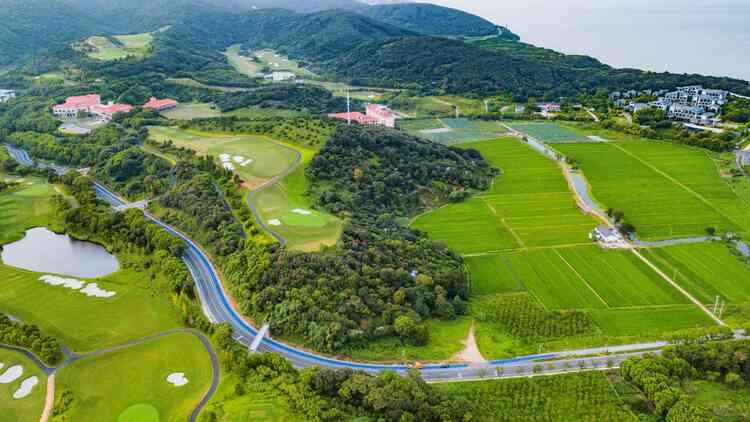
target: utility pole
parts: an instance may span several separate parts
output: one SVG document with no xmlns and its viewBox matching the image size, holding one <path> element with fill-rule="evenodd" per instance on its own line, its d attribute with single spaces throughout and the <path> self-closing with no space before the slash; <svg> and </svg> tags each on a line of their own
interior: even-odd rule
<svg viewBox="0 0 750 422">
<path fill-rule="evenodd" d="M 714 306 L 713 307 L 713 312 L 715 316 L 717 313 L 719 302 L 719 298 L 718 294 L 715 298 Z"/>
<path fill-rule="evenodd" d="M 351 111 L 350 96 L 350 92 L 348 86 L 347 88 L 347 121 L 348 125 L 351 125 Z"/>
<path fill-rule="evenodd" d="M 722 300 L 721 306 L 719 310 L 719 315 L 717 316 L 720 320 L 723 313 L 725 306 L 726 302 Z"/>
<path fill-rule="evenodd" d="M 485 108 L 485 113 L 488 114 L 489 114 L 489 102 L 488 100 L 484 100 Z"/>
</svg>

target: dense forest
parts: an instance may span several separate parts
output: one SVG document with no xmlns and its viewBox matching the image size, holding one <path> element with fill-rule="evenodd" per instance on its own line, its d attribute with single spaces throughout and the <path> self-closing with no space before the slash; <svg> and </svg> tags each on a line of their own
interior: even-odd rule
<svg viewBox="0 0 750 422">
<path fill-rule="evenodd" d="M 322 206 L 336 214 L 379 216 L 384 213 L 407 216 L 449 200 L 460 200 L 468 196 L 469 191 L 479 191 L 487 189 L 496 173 L 475 150 L 447 147 L 395 131 L 351 126 L 344 126 L 339 129 L 320 151 L 306 171 Z"/>
</svg>

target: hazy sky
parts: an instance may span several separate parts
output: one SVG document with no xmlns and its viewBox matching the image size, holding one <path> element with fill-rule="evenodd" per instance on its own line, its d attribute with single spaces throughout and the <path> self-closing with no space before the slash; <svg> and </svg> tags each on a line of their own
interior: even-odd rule
<svg viewBox="0 0 750 422">
<path fill-rule="evenodd" d="M 429 0 L 433 3 L 462 9 L 482 16 L 519 34 L 524 41 L 564 52 L 591 55 L 615 67 L 636 67 L 659 71 L 693 72 L 750 79 L 750 0 Z"/>
</svg>

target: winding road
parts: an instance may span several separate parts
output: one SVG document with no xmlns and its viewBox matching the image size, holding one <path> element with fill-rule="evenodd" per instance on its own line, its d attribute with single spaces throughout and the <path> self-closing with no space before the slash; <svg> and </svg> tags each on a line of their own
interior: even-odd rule
<svg viewBox="0 0 750 422">
<path fill-rule="evenodd" d="M 481 365 L 457 364 L 428 364 L 418 368 L 423 378 L 428 382 L 467 381 L 484 379 L 490 376 L 522 376 L 552 374 L 609 367 L 616 368 L 621 360 L 651 352 L 656 352 L 667 343 L 646 343 L 528 355 L 492 361 Z M 194 280 L 204 313 L 212 323 L 227 323 L 233 328 L 233 338 L 249 349 L 259 332 L 234 306 L 220 279 L 217 271 L 202 248 L 186 235 L 145 211 L 145 216 L 171 234 L 183 240 L 187 246 L 183 258 Z M 385 371 L 404 373 L 413 367 L 405 364 L 386 364 L 349 361 L 321 355 L 266 337 L 261 340 L 258 351 L 279 353 L 298 368 L 317 366 L 332 368 L 344 368 L 374 373 Z M 126 201 L 100 183 L 94 183 L 97 196 L 115 208 L 128 206 Z"/>
</svg>

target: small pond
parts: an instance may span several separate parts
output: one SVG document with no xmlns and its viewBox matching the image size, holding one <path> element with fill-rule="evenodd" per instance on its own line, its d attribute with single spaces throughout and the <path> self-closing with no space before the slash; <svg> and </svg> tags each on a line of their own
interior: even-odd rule
<svg viewBox="0 0 750 422">
<path fill-rule="evenodd" d="M 27 231 L 23 239 L 3 246 L 1 257 L 2 262 L 6 265 L 41 273 L 49 273 L 84 278 L 95 278 L 110 274 L 118 270 L 119 266 L 117 259 L 101 246 L 93 243 L 75 240 L 66 235 L 57 234 L 45 228 L 34 228 Z"/>
</svg>

